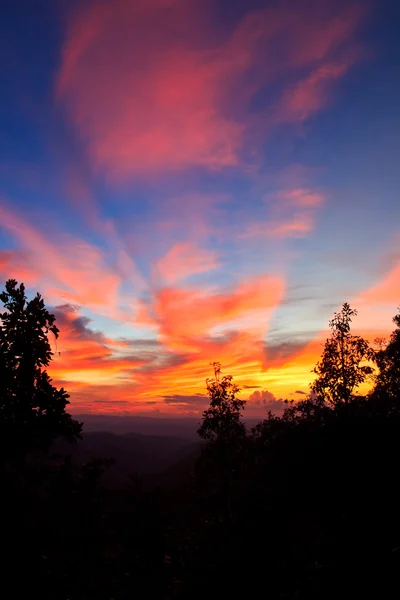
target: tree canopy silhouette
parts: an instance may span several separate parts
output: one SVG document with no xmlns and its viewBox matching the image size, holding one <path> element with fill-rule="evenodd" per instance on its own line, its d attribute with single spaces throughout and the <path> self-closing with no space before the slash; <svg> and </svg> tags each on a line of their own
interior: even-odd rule
<svg viewBox="0 0 400 600">
<path fill-rule="evenodd" d="M 221 364 L 215 361 L 212 365 L 214 369 L 214 379 L 207 379 L 207 391 L 210 398 L 210 405 L 203 414 L 203 421 L 198 431 L 199 434 L 207 443 L 228 441 L 241 436 L 245 435 L 245 428 L 244 424 L 241 420 L 241 414 L 247 402 L 236 397 L 240 389 L 233 381 L 233 377 L 229 375 L 225 375 L 221 377 Z"/>
<path fill-rule="evenodd" d="M 365 362 L 374 359 L 373 353 L 367 341 L 362 338 L 351 333 L 351 327 L 352 317 L 357 316 L 357 311 L 351 308 L 348 303 L 344 303 L 341 310 L 335 314 L 329 325 L 332 332 L 331 337 L 326 340 L 321 359 L 317 364 L 314 371 L 318 376 L 311 386 L 311 390 L 319 399 L 332 405 L 349 402 L 353 393 L 366 379 L 373 371 L 371 366 Z"/>
<path fill-rule="evenodd" d="M 332 337 L 326 341 L 321 358 L 315 369 L 318 378 L 311 387 L 313 393 L 302 402 L 288 401 L 282 417 L 268 412 L 267 418 L 241 437 L 240 411 L 227 402 L 224 412 L 210 410 L 219 406 L 225 392 L 218 387 L 220 368 L 218 364 L 215 379 L 207 382 L 211 401 L 199 433 L 206 439 L 208 452 L 198 460 L 201 468 L 196 499 L 197 524 L 193 525 L 190 544 L 184 548 L 184 560 L 189 554 L 185 585 L 180 597 L 202 598 L 212 590 L 215 598 L 224 595 L 249 596 L 258 594 L 264 584 L 268 598 L 298 600 L 346 598 L 356 598 L 370 594 L 382 598 L 392 598 L 391 591 L 396 585 L 400 562 L 400 520 L 397 508 L 399 497 L 395 475 L 400 454 L 400 316 L 395 317 L 396 328 L 388 344 L 375 353 L 364 338 L 351 334 L 351 320 L 357 313 L 347 303 L 331 320 Z M 363 396 L 355 393 L 372 373 L 374 359 L 379 369 L 374 389 Z M 237 389 L 230 376 L 227 383 L 234 388 L 236 397 Z M 225 444 L 218 444 L 218 439 L 225 439 Z"/>
<path fill-rule="evenodd" d="M 379 370 L 375 380 L 375 392 L 384 392 L 393 398 L 398 395 L 400 388 L 400 313 L 393 318 L 396 328 L 392 333 L 389 342 L 376 352 L 375 356 L 375 360 Z"/>
<path fill-rule="evenodd" d="M 45 369 L 49 364 L 53 356 L 49 340 L 50 333 L 57 339 L 59 331 L 55 323 L 55 316 L 47 311 L 42 297 L 38 294 L 31 300 L 27 300 L 24 285 L 12 279 L 6 282 L 5 290 L 0 295 L 0 299 L 5 309 L 0 315 L 0 437 L 3 448 L 2 457 L 25 457 L 29 454 L 46 453 L 56 438 L 62 437 L 71 441 L 80 437 L 81 425 L 66 412 L 69 397 L 65 390 L 54 387 L 50 378 Z"/>
</svg>

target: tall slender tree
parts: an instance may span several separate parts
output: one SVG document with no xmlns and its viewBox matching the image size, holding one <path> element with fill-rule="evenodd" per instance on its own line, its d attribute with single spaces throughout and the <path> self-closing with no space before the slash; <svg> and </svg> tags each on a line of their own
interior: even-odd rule
<svg viewBox="0 0 400 600">
<path fill-rule="evenodd" d="M 318 399 L 332 405 L 337 405 L 341 403 L 348 403 L 359 386 L 366 381 L 367 377 L 374 371 L 369 363 L 373 358 L 373 353 L 367 341 L 360 336 L 356 336 L 351 333 L 352 318 L 357 315 L 357 311 L 351 308 L 348 303 L 344 303 L 340 311 L 335 314 L 329 325 L 332 333 L 330 338 L 326 340 L 321 359 L 317 364 L 314 371 L 318 376 L 311 385 L 311 389 Z"/>
<path fill-rule="evenodd" d="M 210 400 L 210 406 L 203 414 L 203 421 L 199 429 L 198 434 L 208 443 L 217 442 L 231 441 L 245 434 L 245 426 L 241 419 L 241 414 L 247 401 L 236 398 L 241 389 L 233 382 L 233 377 L 230 375 L 221 376 L 221 364 L 215 361 L 212 365 L 214 369 L 214 378 L 207 380 L 207 389 Z"/>
</svg>

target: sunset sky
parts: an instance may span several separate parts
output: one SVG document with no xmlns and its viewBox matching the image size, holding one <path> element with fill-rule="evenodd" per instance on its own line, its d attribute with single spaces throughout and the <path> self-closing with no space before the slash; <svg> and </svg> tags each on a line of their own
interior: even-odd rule
<svg viewBox="0 0 400 600">
<path fill-rule="evenodd" d="M 11 277 L 26 284 L 29 294 L 40 291 L 56 316 L 61 331 L 50 375 L 71 394 L 71 412 L 162 415 L 167 414 L 196 415 L 205 408 L 205 378 L 211 374 L 210 362 L 218 360 L 242 388 L 242 397 L 249 399 L 248 414 L 261 415 L 282 398 L 299 399 L 307 392 L 313 366 L 320 354 L 331 314 L 346 300 L 360 310 L 354 329 L 368 338 L 389 334 L 400 298 L 400 55 L 398 2 L 385 0 L 92 0 L 2 0 L 0 24 L 0 283 Z"/>
</svg>

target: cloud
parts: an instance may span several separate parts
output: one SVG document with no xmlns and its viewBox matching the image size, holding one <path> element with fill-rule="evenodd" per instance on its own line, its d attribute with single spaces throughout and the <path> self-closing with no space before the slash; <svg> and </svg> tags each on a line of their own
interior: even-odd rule
<svg viewBox="0 0 400 600">
<path fill-rule="evenodd" d="M 256 389 L 262 387 L 258 385 L 243 385 L 242 388 L 245 389 Z"/>
<path fill-rule="evenodd" d="M 265 363 L 267 367 L 269 367 L 281 365 L 299 355 L 307 346 L 309 342 L 309 338 L 303 337 L 305 338 L 297 339 L 293 334 L 293 339 L 280 339 L 268 341 L 265 345 Z"/>
<path fill-rule="evenodd" d="M 67 382 L 67 388 L 71 393 L 71 400 L 70 410 L 75 414 L 94 414 L 98 413 L 111 415 L 120 414 L 125 414 L 130 415 L 135 414 L 146 406 L 145 402 L 141 402 L 135 397 L 132 385 L 128 387 L 111 385 L 96 384 L 88 385 L 76 384 L 71 389 L 71 383 Z"/>
<path fill-rule="evenodd" d="M 273 393 L 267 390 L 263 390 L 261 391 L 257 390 L 249 396 L 248 402 L 264 408 L 269 411 L 280 414 L 284 412 L 285 404 L 282 399 L 276 399 Z"/>
<path fill-rule="evenodd" d="M 155 279 L 159 285 L 160 282 L 168 286 L 173 285 L 194 275 L 207 272 L 211 270 L 216 269 L 219 265 L 217 254 L 213 251 L 202 249 L 188 242 L 181 242 L 173 245 L 166 254 L 157 261 L 154 268 Z"/>
<path fill-rule="evenodd" d="M 160 341 L 156 339 L 152 339 L 142 338 L 144 339 L 136 338 L 132 339 L 121 337 L 123 338 L 118 338 L 118 342 L 124 346 L 128 348 L 137 348 L 145 350 L 149 350 L 154 352 L 162 349 L 162 345 Z"/>
<path fill-rule="evenodd" d="M 325 196 L 321 193 L 305 188 L 293 188 L 281 190 L 271 198 L 268 198 L 269 204 L 269 212 L 264 221 L 249 223 L 240 234 L 240 238 L 256 238 L 260 237 L 277 239 L 298 238 L 306 237 L 314 228 L 315 224 L 315 217 L 317 209 L 321 207 L 325 200 Z"/>
<path fill-rule="evenodd" d="M 361 303 L 367 303 L 381 305 L 388 305 L 395 309 L 400 303 L 400 288 L 399 284 L 400 278 L 400 263 L 397 263 L 388 273 L 361 295 L 360 300 Z"/>
<path fill-rule="evenodd" d="M 38 274 L 33 269 L 29 262 L 29 257 L 23 252 L 16 250 L 0 250 L 0 276 L 4 282 L 9 279 L 15 279 L 20 282 L 24 282 L 28 286 L 32 284 L 38 278 Z"/>
<path fill-rule="evenodd" d="M 44 292 L 52 297 L 79 305 L 91 306 L 108 311 L 116 306 L 118 288 L 120 281 L 118 277 L 105 260 L 99 248 L 84 241 L 66 234 L 57 236 L 57 242 L 53 237 L 52 232 L 42 233 L 39 228 L 35 227 L 24 217 L 2 203 L 0 207 L 0 219 L 1 227 L 6 229 L 18 242 L 23 249 L 23 254 L 19 258 L 25 257 L 27 270 L 31 269 Z"/>
<path fill-rule="evenodd" d="M 307 395 L 307 393 L 301 390 L 297 390 L 296 389 L 295 394 L 302 395 Z"/>
<path fill-rule="evenodd" d="M 258 390 L 254 392 L 249 396 L 249 401 L 259 405 L 262 403 L 262 404 L 266 404 L 269 402 L 274 401 L 276 400 L 274 394 L 273 394 L 267 390 L 258 391 Z"/>
<path fill-rule="evenodd" d="M 143 405 L 149 395 L 157 395 L 158 387 L 149 384 L 152 380 L 159 381 L 165 385 L 165 373 L 174 373 L 175 378 L 178 369 L 189 361 L 187 356 L 172 352 L 156 340 L 114 339 L 90 328 L 91 320 L 81 315 L 79 306 L 63 305 L 52 309 L 61 332 L 58 340 L 50 340 L 55 354 L 49 370 L 56 383 L 65 386 L 67 390 L 73 394 L 75 402 L 86 407 L 100 397 L 112 397 L 116 401 L 122 400 L 132 403 L 132 411 Z"/>
<path fill-rule="evenodd" d="M 210 362 L 220 359 L 228 373 L 240 364 L 239 373 L 250 383 L 256 368 L 261 369 L 263 362 L 263 346 L 261 338 L 268 325 L 268 319 L 271 312 L 279 302 L 283 292 L 283 281 L 272 277 L 265 277 L 246 281 L 236 287 L 219 293 L 214 290 L 202 290 L 194 288 L 165 288 L 153 290 L 138 317 L 138 325 L 153 328 L 157 341 L 146 347 L 146 340 L 141 340 L 135 352 L 135 340 L 117 339 L 120 346 L 114 347 L 111 339 L 105 346 L 114 353 L 100 359 L 88 360 L 85 366 L 89 369 L 81 378 L 94 381 L 98 374 L 98 367 L 102 368 L 106 383 L 118 379 L 118 398 L 123 397 L 120 393 L 127 394 L 131 383 L 131 393 L 138 405 L 157 396 L 169 398 L 164 404 L 173 408 L 178 383 L 181 396 L 191 397 L 201 381 L 205 382 L 207 376 L 211 374 Z M 60 372 L 60 378 L 66 379 L 70 374 L 65 364 L 65 371 Z M 129 364 L 130 355 L 138 359 Z M 202 399 L 196 409 L 204 407 Z M 248 324 L 242 331 L 243 323 Z"/>
<path fill-rule="evenodd" d="M 293 188 L 291 189 L 286 189 L 279 192 L 278 197 L 288 204 L 296 207 L 315 208 L 319 208 L 323 203 L 325 199 L 322 194 L 309 189 L 303 188 Z"/>
<path fill-rule="evenodd" d="M 282 99 L 277 118 L 285 122 L 303 122 L 311 115 L 327 105 L 331 96 L 331 88 L 339 78 L 345 74 L 352 64 L 352 61 L 337 63 L 334 62 L 325 64 L 317 68 L 313 71 L 305 78 L 286 91 Z"/>
<path fill-rule="evenodd" d="M 209 292 L 205 290 L 178 288 L 163 288 L 155 293 L 148 304 L 143 306 L 142 312 L 138 318 L 140 323 L 154 326 L 164 342 L 173 347 L 193 348 L 215 328 L 234 329 L 247 318 L 248 328 L 255 327 L 258 331 L 266 327 L 266 321 L 260 321 L 261 312 L 265 317 L 278 304 L 283 293 L 283 281 L 276 277 L 265 277 L 255 279 L 242 282 L 236 289 L 222 293 Z"/>
<path fill-rule="evenodd" d="M 209 402 L 208 396 L 202 394 L 186 395 L 174 394 L 172 395 L 162 396 L 163 401 L 165 404 L 182 405 L 188 405 L 194 407 L 205 407 Z"/>
<path fill-rule="evenodd" d="M 215 107 L 216 78 L 222 66 L 215 68 L 213 53 L 204 49 L 198 50 L 189 43 L 199 12 L 199 5 L 193 2 L 170 2 L 168 6 L 160 6 L 160 2 L 115 0 L 112 5 L 94 5 L 80 14 L 70 25 L 58 87 L 59 94 L 68 100 L 73 120 L 88 140 L 94 163 L 121 172 L 136 170 L 143 172 L 157 167 L 172 168 L 195 164 L 214 166 L 236 164 L 235 145 L 240 132 L 240 126 L 224 117 Z"/>
<path fill-rule="evenodd" d="M 257 11 L 248 11 L 230 28 L 218 26 L 212 3 L 192 0 L 136 0 L 115 0 L 111 3 L 99 2 L 83 6 L 72 14 L 68 24 L 57 88 L 58 98 L 64 102 L 69 116 L 87 146 L 93 165 L 118 178 L 155 171 L 178 170 L 195 166 L 218 169 L 241 163 L 245 146 L 254 152 L 254 144 L 262 127 L 303 121 L 328 103 L 333 85 L 359 57 L 354 50 L 354 37 L 364 12 L 356 2 L 311 2 L 307 4 L 282 1 Z M 258 97 L 277 97 L 278 101 L 255 102 Z"/>
<path fill-rule="evenodd" d="M 61 305 L 56 306 L 53 312 L 56 318 L 57 325 L 63 332 L 67 331 L 71 334 L 72 330 L 80 340 L 93 341 L 103 344 L 107 344 L 107 338 L 101 331 L 95 332 L 89 326 L 92 321 L 90 318 L 80 315 L 79 311 L 81 307 L 68 304 Z"/>
<path fill-rule="evenodd" d="M 271 222 L 269 225 L 269 236 L 277 238 L 286 238 L 290 237 L 294 238 L 305 237 L 314 227 L 314 218 L 309 214 L 297 214 L 292 219 L 279 222 Z"/>
<path fill-rule="evenodd" d="M 358 334 L 372 342 L 376 338 L 380 337 L 385 338 L 389 337 L 393 326 L 392 319 L 395 314 L 399 312 L 400 300 L 400 262 L 391 267 L 379 277 L 374 279 L 373 283 L 366 289 L 350 299 L 350 305 L 358 310 L 358 315 L 355 321 L 354 326 Z"/>
<path fill-rule="evenodd" d="M 138 325 L 154 327 L 154 333 L 163 344 L 165 349 L 182 358 L 181 362 L 151 372 L 150 388 L 148 381 L 143 381 L 139 386 L 137 393 L 144 396 L 154 395 L 175 397 L 177 382 L 179 382 L 180 395 L 192 396 L 201 381 L 205 384 L 206 377 L 212 374 L 210 363 L 214 360 L 220 361 L 225 371 L 235 376 L 235 372 L 239 373 L 244 384 L 255 385 L 254 378 L 255 371 L 261 371 L 264 358 L 262 338 L 268 327 L 269 317 L 282 298 L 284 285 L 279 278 L 265 276 L 245 281 L 235 287 L 222 291 L 192 288 L 165 288 L 153 291 L 144 305 L 142 314 L 138 316 Z"/>
</svg>

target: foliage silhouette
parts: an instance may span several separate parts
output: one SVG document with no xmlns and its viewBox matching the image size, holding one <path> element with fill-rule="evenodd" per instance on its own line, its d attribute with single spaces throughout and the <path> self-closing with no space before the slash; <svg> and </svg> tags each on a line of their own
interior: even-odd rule
<svg viewBox="0 0 400 600">
<path fill-rule="evenodd" d="M 375 360 L 379 370 L 378 374 L 375 379 L 375 392 L 383 392 L 394 398 L 399 392 L 400 388 L 400 314 L 396 314 L 393 320 L 397 328 L 392 333 L 389 341 L 386 345 L 382 344 L 380 349 L 375 354 Z"/>
<path fill-rule="evenodd" d="M 230 594 L 251 596 L 260 593 L 260 586 L 264 585 L 267 597 L 279 599 L 359 598 L 371 593 L 378 597 L 390 599 L 400 565 L 400 519 L 396 506 L 400 499 L 395 477 L 400 455 L 400 412 L 398 374 L 398 329 L 393 333 L 387 354 L 381 352 L 376 361 L 380 370 L 374 390 L 365 397 L 353 394 L 372 372 L 371 361 L 376 357 L 364 339 L 351 335 L 350 324 L 355 312 L 346 304 L 331 322 L 332 338 L 326 343 L 321 361 L 316 368 L 317 378 L 310 397 L 300 402 L 289 401 L 281 417 L 268 413 L 267 417 L 242 438 L 233 432 L 224 435 L 235 465 L 233 470 L 221 468 L 221 454 L 216 443 L 211 443 L 214 453 L 208 453 L 208 464 L 202 456 L 196 499 L 197 518 L 192 521 L 191 545 L 185 547 L 187 565 L 185 580 L 180 597 L 200 598 L 211 593 L 214 598 Z"/>
<path fill-rule="evenodd" d="M 247 441 L 246 428 L 242 418 L 245 402 L 237 397 L 240 389 L 233 381 L 233 376 L 221 376 L 221 365 L 215 361 L 212 365 L 214 369 L 214 378 L 206 381 L 207 389 L 210 400 L 210 406 L 203 414 L 203 420 L 198 432 L 200 436 L 205 442 L 196 467 L 198 498 L 207 514 L 204 519 L 209 524 L 214 521 L 223 519 L 226 511 L 226 502 L 229 502 L 229 490 L 235 486 L 243 461 Z"/>
<path fill-rule="evenodd" d="M 331 337 L 326 341 L 321 359 L 317 364 L 314 371 L 318 376 L 311 386 L 312 392 L 322 400 L 333 405 L 349 402 L 354 392 L 366 379 L 373 371 L 370 365 L 365 363 L 372 360 L 374 356 L 367 341 L 359 336 L 351 335 L 351 327 L 352 317 L 357 316 L 357 311 L 351 308 L 348 303 L 344 303 L 340 312 L 336 313 L 329 324 L 332 332 Z"/>
<path fill-rule="evenodd" d="M 68 395 L 63 388 L 57 389 L 52 385 L 51 380 L 44 368 L 48 366 L 53 356 L 48 337 L 52 333 L 57 339 L 59 331 L 55 324 L 55 317 L 48 312 L 39 293 L 32 300 L 27 301 L 24 284 L 19 286 L 14 279 L 6 282 L 6 289 L 0 295 L 5 311 L 0 314 L 0 436 L 2 448 L 2 458 L 21 458 L 47 452 L 54 440 L 61 436 L 73 442 L 80 436 L 82 425 L 72 419 L 65 409 L 68 404 Z"/>
<path fill-rule="evenodd" d="M 245 426 L 241 419 L 241 414 L 245 406 L 246 401 L 236 398 L 241 389 L 233 383 L 232 376 L 221 376 L 221 366 L 217 361 L 212 364 L 214 371 L 214 378 L 206 381 L 208 394 L 210 399 L 210 406 L 203 414 L 203 421 L 198 431 L 199 435 L 208 443 L 225 443 L 240 436 L 245 436 Z"/>
</svg>

